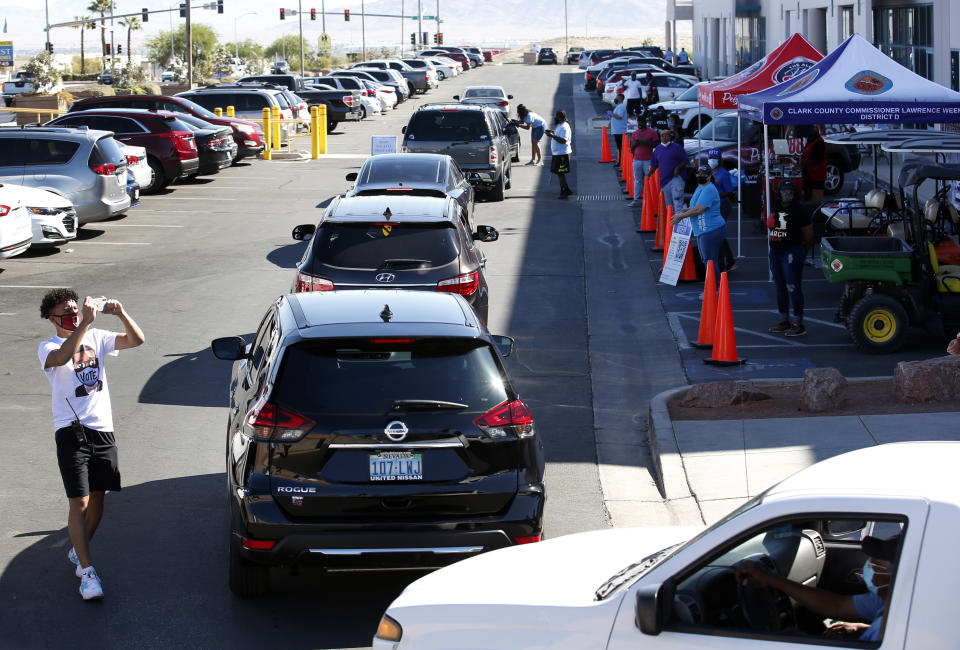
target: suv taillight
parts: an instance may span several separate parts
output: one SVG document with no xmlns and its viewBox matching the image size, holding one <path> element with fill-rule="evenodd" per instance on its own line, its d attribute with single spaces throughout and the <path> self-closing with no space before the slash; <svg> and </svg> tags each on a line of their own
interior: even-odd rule
<svg viewBox="0 0 960 650">
<path fill-rule="evenodd" d="M 498 154 L 495 146 L 490 145 L 489 150 L 489 164 L 496 165 L 498 161 Z"/>
<path fill-rule="evenodd" d="M 111 163 L 102 163 L 104 164 L 95 165 L 90 168 L 97 174 L 103 176 L 110 176 L 116 173 L 117 169 L 117 166 Z"/>
<path fill-rule="evenodd" d="M 457 293 L 463 296 L 470 296 L 477 290 L 479 283 L 479 271 L 474 271 L 469 273 L 440 281 L 437 286 L 437 291 L 446 292 Z"/>
<path fill-rule="evenodd" d="M 4 205 L 0 205 L 0 217 L 6 216 L 6 215 L 10 213 L 11 209 L 9 206 Z"/>
<path fill-rule="evenodd" d="M 295 292 L 331 291 L 335 289 L 334 283 L 327 279 L 298 271 Z"/>
<path fill-rule="evenodd" d="M 344 104 L 348 107 L 353 107 L 354 105 L 354 99 L 352 95 L 348 95 L 342 97 Z"/>
<path fill-rule="evenodd" d="M 139 163 L 139 157 L 134 155 L 128 155 L 130 156 L 126 156 L 127 163 L 131 165 L 135 165 Z"/>
<path fill-rule="evenodd" d="M 248 413 L 245 419 L 245 433 L 255 440 L 270 440 L 286 442 L 296 442 L 303 438 L 313 427 L 316 423 L 312 420 L 294 411 L 285 409 L 261 398 Z"/>
<path fill-rule="evenodd" d="M 197 146 L 193 134 L 188 132 L 174 131 L 171 134 L 173 138 L 175 148 L 181 159 L 186 158 L 195 158 L 197 153 Z"/>
<path fill-rule="evenodd" d="M 534 420 L 532 414 L 524 402 L 518 399 L 506 401 L 491 409 L 478 418 L 474 420 L 475 424 L 491 438 L 503 438 L 511 436 L 519 438 L 527 438 L 535 435 Z"/>
</svg>

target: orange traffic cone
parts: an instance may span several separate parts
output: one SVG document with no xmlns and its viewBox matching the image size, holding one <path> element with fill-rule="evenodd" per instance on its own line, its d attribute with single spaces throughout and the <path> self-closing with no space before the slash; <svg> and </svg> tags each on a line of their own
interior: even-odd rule
<svg viewBox="0 0 960 650">
<path fill-rule="evenodd" d="M 732 366 L 745 364 L 746 360 L 738 358 L 735 339 L 735 332 L 727 276 L 727 272 L 722 272 L 721 276 L 717 310 L 716 326 L 714 332 L 714 341 L 712 357 L 703 361 L 708 364 L 722 366 Z"/>
<path fill-rule="evenodd" d="M 678 278 L 679 281 L 696 281 L 697 279 L 696 268 L 694 258 L 695 253 L 692 245 L 688 245 L 687 252 L 684 259 L 684 263 Z"/>
<path fill-rule="evenodd" d="M 613 162 L 614 160 L 611 154 L 610 146 L 607 134 L 606 126 L 602 126 L 602 133 L 601 158 L 598 162 L 603 163 Z"/>
<path fill-rule="evenodd" d="M 661 266 L 661 273 L 664 268 L 671 242 L 673 226 L 671 222 L 674 214 L 672 205 L 666 207 L 666 216 L 664 220 L 665 234 L 665 238 L 663 248 L 663 258 Z"/>
<path fill-rule="evenodd" d="M 660 251 L 665 249 L 665 243 L 667 240 L 667 227 L 666 223 L 667 219 L 666 212 L 665 198 L 662 192 L 659 192 L 653 196 L 659 196 L 659 200 L 657 204 L 656 217 L 656 232 L 653 251 Z M 653 184 L 650 189 L 654 189 Z M 651 196 L 651 201 L 655 198 Z"/>
<path fill-rule="evenodd" d="M 652 178 L 648 175 L 644 180 L 643 200 L 642 204 L 640 232 L 652 232 L 656 231 L 655 212 L 653 205 Z"/>
<path fill-rule="evenodd" d="M 634 189 L 633 156 L 627 142 L 625 142 L 623 155 L 624 159 L 624 166 L 626 186 L 625 191 L 632 200 L 634 197 Z M 624 134 L 624 140 L 627 140 L 626 134 Z"/>
<path fill-rule="evenodd" d="M 627 134 L 625 132 L 622 136 L 622 146 L 620 158 L 621 176 L 621 180 L 628 182 L 629 170 L 632 166 L 632 153 L 629 147 Z"/>
<path fill-rule="evenodd" d="M 697 340 L 690 344 L 697 348 L 712 348 L 714 339 L 714 331 L 716 323 L 717 291 L 713 260 L 708 260 L 703 292 L 703 298 Z"/>
</svg>

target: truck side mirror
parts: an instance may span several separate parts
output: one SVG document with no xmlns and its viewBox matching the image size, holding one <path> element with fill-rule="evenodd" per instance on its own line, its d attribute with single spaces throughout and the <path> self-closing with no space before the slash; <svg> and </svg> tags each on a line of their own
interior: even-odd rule
<svg viewBox="0 0 960 650">
<path fill-rule="evenodd" d="M 454 95 L 453 98 L 454 99 L 456 100 L 460 100 L 460 95 Z"/>
<path fill-rule="evenodd" d="M 355 172 L 351 172 L 347 174 L 346 173 L 345 179 L 348 181 L 354 182 L 358 179 L 358 174 Z"/>
<path fill-rule="evenodd" d="M 658 635 L 663 627 L 661 598 L 662 594 L 662 584 L 647 585 L 639 588 L 636 594 L 635 615 L 635 623 L 642 633 L 649 635 Z"/>
<path fill-rule="evenodd" d="M 247 357 L 246 344 L 243 338 L 238 336 L 233 337 L 225 337 L 212 340 L 211 345 L 212 352 L 216 358 L 223 360 L 238 360 Z"/>
<path fill-rule="evenodd" d="M 302 224 L 295 227 L 292 232 L 293 239 L 299 241 L 309 241 L 315 232 L 316 226 L 312 224 Z"/>
</svg>

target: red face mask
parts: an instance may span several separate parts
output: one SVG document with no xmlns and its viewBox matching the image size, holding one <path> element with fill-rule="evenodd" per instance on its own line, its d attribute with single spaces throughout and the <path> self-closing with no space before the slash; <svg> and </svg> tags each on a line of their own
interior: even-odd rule
<svg viewBox="0 0 960 650">
<path fill-rule="evenodd" d="M 74 313 L 72 314 L 66 314 L 58 316 L 52 316 L 58 320 L 61 328 L 68 331 L 75 331 L 79 324 L 80 320 L 80 313 Z"/>
</svg>

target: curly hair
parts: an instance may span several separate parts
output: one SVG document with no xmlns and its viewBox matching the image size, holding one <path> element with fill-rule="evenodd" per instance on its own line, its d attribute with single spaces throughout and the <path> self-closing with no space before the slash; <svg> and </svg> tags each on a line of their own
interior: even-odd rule
<svg viewBox="0 0 960 650">
<path fill-rule="evenodd" d="M 53 309 L 57 305 L 70 300 L 79 302 L 79 296 L 74 290 L 67 288 L 58 288 L 48 291 L 43 297 L 40 308 L 40 314 L 42 319 L 46 319 L 50 316 Z"/>
</svg>

